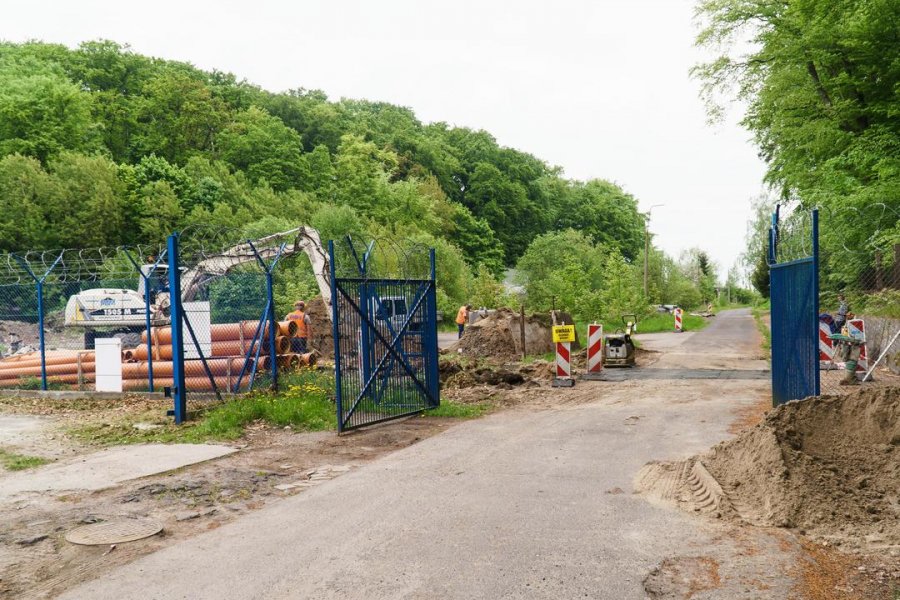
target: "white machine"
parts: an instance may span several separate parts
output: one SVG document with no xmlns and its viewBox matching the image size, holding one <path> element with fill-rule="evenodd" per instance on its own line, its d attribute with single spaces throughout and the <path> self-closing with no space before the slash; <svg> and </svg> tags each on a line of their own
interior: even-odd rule
<svg viewBox="0 0 900 600">
<path fill-rule="evenodd" d="M 123 346 L 136 346 L 140 341 L 140 333 L 145 329 L 147 309 L 145 279 L 150 283 L 150 326 L 168 325 L 170 303 L 168 283 L 168 264 L 142 266 L 137 290 L 102 288 L 86 290 L 69 298 L 65 312 L 65 326 L 85 328 L 85 348 L 93 348 L 95 337 L 119 337 L 123 339 Z M 293 236 L 293 242 L 283 249 L 282 258 L 303 251 L 309 257 L 318 286 L 331 321 L 331 295 L 329 283 L 328 260 L 317 230 L 309 227 L 301 227 L 255 240 L 254 245 L 261 259 L 270 260 L 277 256 L 282 241 Z M 211 280 L 224 275 L 237 266 L 258 260 L 249 243 L 231 247 L 220 255 L 204 259 L 181 274 L 182 302 L 192 301 L 200 290 Z M 107 332 L 98 335 L 99 328 Z"/>
</svg>

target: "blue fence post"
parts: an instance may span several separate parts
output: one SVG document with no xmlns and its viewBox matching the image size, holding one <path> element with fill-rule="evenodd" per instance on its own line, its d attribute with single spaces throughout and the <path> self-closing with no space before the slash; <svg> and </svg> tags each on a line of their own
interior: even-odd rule
<svg viewBox="0 0 900 600">
<path fill-rule="evenodd" d="M 153 367 L 153 354 L 152 350 L 153 346 L 152 337 L 151 310 L 151 300 L 150 281 L 148 277 L 144 276 L 145 298 L 145 309 L 146 313 L 145 320 L 146 333 L 147 337 L 146 343 L 147 349 L 148 377 L 148 392 L 154 392 Z"/>
<path fill-rule="evenodd" d="M 431 248 L 429 253 L 430 267 L 430 287 L 425 308 L 426 312 L 427 346 L 426 351 L 428 358 L 426 363 L 428 370 L 426 375 L 427 385 L 434 401 L 434 407 L 440 406 L 440 393 L 439 378 L 437 326 L 436 287 L 436 256 L 435 249 Z"/>
<path fill-rule="evenodd" d="M 338 433 L 341 433 L 344 429 L 342 394 L 341 371 L 340 330 L 339 324 L 340 322 L 338 292 L 336 281 L 335 264 L 334 241 L 329 239 L 328 246 L 330 285 L 331 289 L 333 341 L 334 345 L 335 380 L 335 397 Z"/>
<path fill-rule="evenodd" d="M 173 356 L 173 412 L 176 424 L 181 424 L 186 418 L 186 398 L 184 364 L 183 323 L 183 317 L 181 301 L 181 286 L 179 264 L 179 244 L 178 233 L 176 232 L 168 237 L 167 248 L 169 267 L 168 271 L 169 283 L 171 325 Z"/>
<path fill-rule="evenodd" d="M 278 370 L 276 344 L 276 327 L 273 286 L 273 278 L 270 268 L 265 271 L 266 278 L 267 294 L 269 310 L 268 313 L 268 325 L 269 333 L 268 337 L 270 357 L 270 362 L 272 382 L 272 389 L 278 391 Z"/>
<path fill-rule="evenodd" d="M 36 282 L 37 292 L 38 316 L 39 338 L 39 345 L 41 368 L 41 390 L 46 391 L 48 387 L 47 382 L 45 346 L 44 317 L 43 282 L 43 277 Z"/>
<path fill-rule="evenodd" d="M 813 290 L 812 308 L 813 307 L 811 339 L 818 340 L 819 332 L 818 323 L 819 301 L 819 209 L 813 209 L 812 214 L 812 274 L 813 280 L 812 284 Z M 813 360 L 815 365 L 814 380 L 814 388 L 816 397 L 821 394 L 821 379 L 820 375 L 821 371 L 821 367 L 819 359 L 818 343 L 813 346 Z"/>
<path fill-rule="evenodd" d="M 64 256 L 62 251 L 48 269 L 43 273 L 41 277 L 37 277 L 25 259 L 19 257 L 13 254 L 13 256 L 23 267 L 34 281 L 36 286 L 37 298 L 39 337 L 39 346 L 41 369 L 41 387 L 42 391 L 47 391 L 47 379 L 45 349 L 44 316 L 43 285 L 45 280 Z"/>
</svg>

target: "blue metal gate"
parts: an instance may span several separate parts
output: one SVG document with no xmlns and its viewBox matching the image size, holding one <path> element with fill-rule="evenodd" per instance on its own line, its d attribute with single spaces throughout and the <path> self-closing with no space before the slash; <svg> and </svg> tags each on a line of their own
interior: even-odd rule
<svg viewBox="0 0 900 600">
<path fill-rule="evenodd" d="M 339 432 L 417 413 L 439 405 L 437 323 L 434 249 L 429 252 L 429 273 L 426 279 L 407 278 L 399 279 L 369 277 L 373 244 L 360 258 L 348 239 L 357 277 L 337 277 L 334 242 L 329 242 L 335 363 L 336 406 Z"/>
<path fill-rule="evenodd" d="M 818 322 L 818 210 L 812 210 L 810 255 L 779 262 L 781 237 L 779 217 L 777 208 L 772 220 L 769 242 L 770 287 L 771 309 L 771 349 L 773 406 L 793 400 L 820 394 L 818 342 L 819 329 Z"/>
</svg>

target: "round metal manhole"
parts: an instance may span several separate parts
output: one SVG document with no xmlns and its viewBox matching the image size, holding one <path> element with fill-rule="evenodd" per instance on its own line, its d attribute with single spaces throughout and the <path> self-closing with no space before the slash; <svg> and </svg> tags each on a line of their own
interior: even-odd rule
<svg viewBox="0 0 900 600">
<path fill-rule="evenodd" d="M 67 533 L 65 537 L 70 543 L 82 545 L 106 545 L 123 543 L 137 540 L 152 536 L 162 531 L 163 527 L 161 523 L 150 519 L 126 518 L 90 524 L 79 527 Z"/>
</svg>

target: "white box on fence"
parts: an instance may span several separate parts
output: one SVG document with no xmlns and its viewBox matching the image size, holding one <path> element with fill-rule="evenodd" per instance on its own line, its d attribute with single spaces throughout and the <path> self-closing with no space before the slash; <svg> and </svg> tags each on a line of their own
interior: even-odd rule
<svg viewBox="0 0 900 600">
<path fill-rule="evenodd" d="M 120 338 L 96 338 L 95 343 L 95 366 L 96 380 L 95 389 L 99 392 L 122 392 L 122 354 Z"/>
<path fill-rule="evenodd" d="M 211 326 L 210 305 L 209 301 L 195 301 L 193 302 L 183 302 L 183 307 L 186 318 L 194 332 L 204 358 L 210 358 L 212 351 Z M 184 355 L 186 359 L 199 359 L 200 355 L 186 325 L 183 329 L 183 339 Z"/>
</svg>

